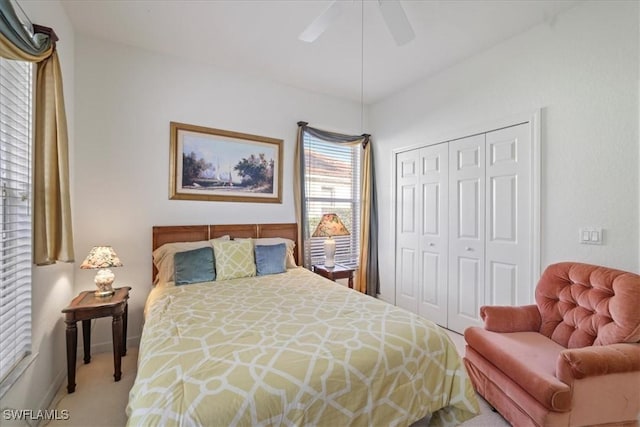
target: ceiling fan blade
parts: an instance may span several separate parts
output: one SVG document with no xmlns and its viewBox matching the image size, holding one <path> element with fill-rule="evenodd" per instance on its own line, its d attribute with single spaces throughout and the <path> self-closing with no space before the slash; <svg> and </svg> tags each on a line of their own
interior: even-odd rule
<svg viewBox="0 0 640 427">
<path fill-rule="evenodd" d="M 299 35 L 299 39 L 309 43 L 313 42 L 339 17 L 343 10 L 344 6 L 344 2 L 338 0 L 334 0 L 324 12 L 320 15 Z"/>
<path fill-rule="evenodd" d="M 398 46 L 404 45 L 415 38 L 415 34 L 403 8 L 399 0 L 378 0 L 380 10 L 388 28 Z"/>
</svg>

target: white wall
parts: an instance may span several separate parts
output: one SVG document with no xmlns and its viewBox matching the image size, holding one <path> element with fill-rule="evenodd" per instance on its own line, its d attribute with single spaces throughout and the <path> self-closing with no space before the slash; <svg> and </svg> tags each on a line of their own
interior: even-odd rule
<svg viewBox="0 0 640 427">
<path fill-rule="evenodd" d="M 392 153 L 394 149 L 439 141 L 442 135 L 449 135 L 473 126 L 542 108 L 541 159 L 541 263 L 543 267 L 553 262 L 571 260 L 600 264 L 637 272 L 640 265 L 639 251 L 638 100 L 639 18 L 637 2 L 588 1 L 569 10 L 548 25 L 540 25 L 489 50 L 466 60 L 434 77 L 425 80 L 371 107 L 368 121 L 374 137 L 380 217 L 380 260 L 394 260 L 394 228 L 391 209 L 383 208 L 392 205 Z M 604 246 L 578 245 L 578 228 L 598 225 L 605 230 Z M 394 268 L 381 268 L 381 297 L 389 302 L 395 299 Z"/>
<path fill-rule="evenodd" d="M 76 258 L 80 262 L 93 244 L 113 244 L 126 266 L 116 269 L 117 283 L 133 286 L 128 334 L 135 342 L 141 333 L 142 306 L 151 285 L 151 225 L 294 221 L 292 186 L 293 154 L 297 120 L 307 120 L 314 126 L 359 133 L 360 110 L 358 105 L 174 58 L 85 37 L 76 40 L 65 13 L 57 1 L 21 1 L 22 6 L 35 22 L 54 27 L 60 38 L 58 49 L 61 57 L 70 140 L 72 197 Z M 391 156 L 393 149 L 438 140 L 439 135 L 542 107 L 542 264 L 571 259 L 638 271 L 640 263 L 639 201 L 640 197 L 638 111 L 639 84 L 638 25 L 640 15 L 637 2 L 586 2 L 559 17 L 553 25 L 537 27 L 371 107 L 367 118 L 374 137 L 380 217 L 381 281 L 383 299 L 394 300 L 393 262 L 393 228 L 391 221 Z M 169 125 L 170 120 L 280 138 L 285 140 L 283 204 L 193 202 L 168 200 Z M 17 384 L 3 397 L 0 407 L 35 409 L 45 407 L 66 375 L 64 324 L 60 311 L 80 290 L 93 289 L 93 271 L 80 271 L 72 263 L 34 268 L 33 293 L 33 347 L 38 357 Z M 576 243 L 580 226 L 602 226 L 606 231 L 605 246 L 587 246 Z M 92 336 L 93 343 L 104 352 L 111 349 L 110 320 L 100 319 Z"/>
<path fill-rule="evenodd" d="M 294 222 L 293 175 L 293 157 L 298 121 L 304 120 L 315 126 L 346 132 L 359 132 L 360 107 L 356 104 L 225 71 L 204 65 L 83 36 L 76 41 L 76 132 L 77 144 L 73 161 L 76 173 L 76 215 L 74 219 L 75 247 L 79 262 L 96 243 L 113 245 L 125 267 L 114 269 L 117 283 L 132 286 L 129 316 L 129 337 L 135 339 L 141 334 L 143 305 L 151 286 L 151 226 L 156 225 L 273 222 Z M 169 200 L 169 121 L 179 122 L 284 139 L 283 204 L 236 203 Z M 98 320 L 92 340 L 106 352 L 111 348 L 110 320 Z M 93 271 L 77 270 L 76 291 L 93 288 Z"/>
<path fill-rule="evenodd" d="M 29 409 L 46 409 L 57 390 L 66 377 L 66 364 L 65 327 L 61 310 L 66 307 L 75 294 L 74 285 L 74 264 L 58 264 L 44 267 L 34 267 L 32 271 L 32 351 L 37 355 L 34 361 L 2 399 L 0 408 Z M 61 65 L 69 135 L 70 157 L 74 153 L 74 33 L 66 14 L 58 1 L 20 1 L 20 4 L 33 23 L 53 27 L 60 40 L 56 43 Z M 73 165 L 71 165 L 71 182 L 73 183 Z"/>
</svg>

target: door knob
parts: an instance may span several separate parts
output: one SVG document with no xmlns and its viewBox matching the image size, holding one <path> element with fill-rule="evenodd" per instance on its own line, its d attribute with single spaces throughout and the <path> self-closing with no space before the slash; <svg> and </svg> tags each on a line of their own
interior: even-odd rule
<svg viewBox="0 0 640 427">
<path fill-rule="evenodd" d="M 467 251 L 471 251 L 474 249 L 472 248 L 467 246 L 466 248 L 465 246 L 465 250 Z"/>
</svg>

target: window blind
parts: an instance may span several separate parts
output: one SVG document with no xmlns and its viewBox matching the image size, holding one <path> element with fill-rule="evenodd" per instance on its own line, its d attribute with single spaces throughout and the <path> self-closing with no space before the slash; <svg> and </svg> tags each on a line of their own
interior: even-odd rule
<svg viewBox="0 0 640 427">
<path fill-rule="evenodd" d="M 32 244 L 31 183 L 32 109 L 32 64 L 21 61 L 14 61 L 0 58 L 0 183 L 1 187 L 0 222 L 1 231 L 0 250 L 0 380 L 5 378 L 20 361 L 31 352 L 31 284 Z"/>
<path fill-rule="evenodd" d="M 337 263 L 354 267 L 358 265 L 359 248 L 360 214 L 360 185 L 361 150 L 359 145 L 351 146 L 324 141 L 305 132 L 303 136 L 303 145 L 305 160 L 305 181 L 304 202 L 306 206 L 306 217 L 309 233 L 312 234 L 324 213 L 336 213 L 345 225 L 350 234 L 349 236 L 335 236 L 336 252 L 335 259 Z M 310 238 L 305 247 L 305 256 L 306 264 L 322 264 L 324 260 L 324 238 Z"/>
</svg>

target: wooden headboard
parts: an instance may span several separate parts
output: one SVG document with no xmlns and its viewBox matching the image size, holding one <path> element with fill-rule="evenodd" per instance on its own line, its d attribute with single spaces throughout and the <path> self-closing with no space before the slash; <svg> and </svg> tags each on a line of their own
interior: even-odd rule
<svg viewBox="0 0 640 427">
<path fill-rule="evenodd" d="M 207 240 L 226 235 L 228 235 L 232 238 L 261 238 L 278 237 L 290 239 L 297 243 L 294 252 L 295 264 L 299 264 L 300 243 L 298 239 L 298 227 L 296 223 L 279 223 L 277 224 L 252 224 L 216 225 L 192 225 L 170 226 L 153 226 L 152 231 L 152 251 L 167 243 Z M 158 270 L 153 265 L 153 273 L 152 278 L 155 279 Z"/>
</svg>

